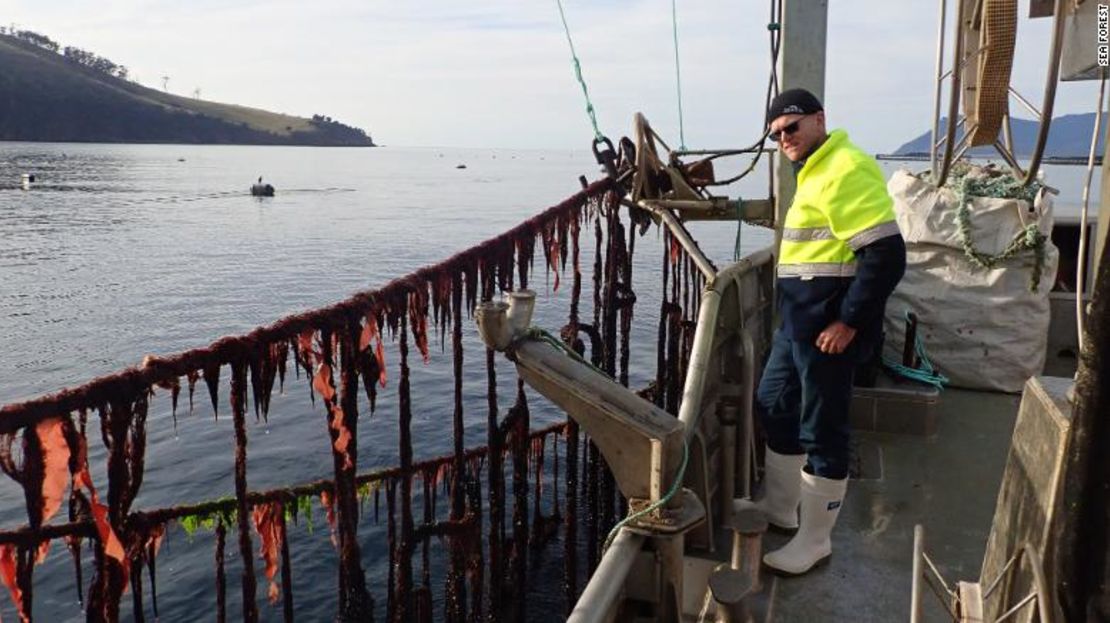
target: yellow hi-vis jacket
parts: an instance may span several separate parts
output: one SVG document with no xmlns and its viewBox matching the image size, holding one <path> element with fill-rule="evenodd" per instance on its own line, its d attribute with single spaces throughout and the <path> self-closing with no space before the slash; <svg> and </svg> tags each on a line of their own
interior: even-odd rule
<svg viewBox="0 0 1110 623">
<path fill-rule="evenodd" d="M 852 144 L 843 130 L 833 130 L 825 141 L 807 160 L 797 176 L 797 190 L 784 222 L 777 274 L 779 278 L 852 277 L 856 272 L 856 250 L 885 237 L 899 234 L 884 176 L 874 159 Z"/>
</svg>

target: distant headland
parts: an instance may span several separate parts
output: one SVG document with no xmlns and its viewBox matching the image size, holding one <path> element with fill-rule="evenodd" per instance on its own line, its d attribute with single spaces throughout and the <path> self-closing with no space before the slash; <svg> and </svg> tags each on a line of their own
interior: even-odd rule
<svg viewBox="0 0 1110 623">
<path fill-rule="evenodd" d="M 1050 164 L 1086 164 L 1096 115 L 1092 113 L 1061 115 L 1053 119 L 1045 145 L 1044 162 Z M 1021 158 L 1026 158 L 1033 151 L 1039 126 L 1037 122 L 1025 119 L 1013 118 L 1011 123 L 1014 152 Z M 903 145 L 891 154 L 881 154 L 879 159 L 906 160 L 928 160 L 930 149 L 931 131 L 926 131 Z M 970 149 L 966 154 L 970 157 L 997 157 L 997 152 L 990 145 Z M 1101 162 L 1106 119 L 1098 134 L 1096 160 Z M 939 125 L 939 132 L 943 133 L 947 127 L 947 117 Z"/>
<path fill-rule="evenodd" d="M 127 68 L 88 51 L 71 46 L 63 47 L 48 37 L 31 31 L 0 29 L 0 136 L 0 140 L 19 141 L 284 145 L 340 146 L 375 146 L 370 136 L 364 131 L 319 114 L 306 118 L 176 95 L 129 81 Z"/>
</svg>

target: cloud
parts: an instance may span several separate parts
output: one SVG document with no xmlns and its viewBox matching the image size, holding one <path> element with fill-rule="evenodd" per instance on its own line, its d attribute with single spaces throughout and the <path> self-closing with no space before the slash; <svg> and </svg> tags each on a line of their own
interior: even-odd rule
<svg viewBox="0 0 1110 623">
<path fill-rule="evenodd" d="M 230 1 L 107 0 L 99 2 L 7 0 L 8 20 L 121 62 L 147 86 L 160 86 L 159 76 L 169 75 L 171 91 L 188 94 L 199 87 L 204 97 L 301 115 L 324 114 L 364 128 L 386 144 L 530 147 L 585 147 L 593 136 L 555 3 L 494 0 L 455 4 L 432 0 Z M 931 2 L 838 0 L 829 4 L 826 99 L 833 125 L 846 128 L 861 145 L 875 151 L 890 150 L 930 126 L 932 113 L 937 7 Z M 677 3 L 686 143 L 692 146 L 719 147 L 750 143 L 760 133 L 769 67 L 767 2 L 706 1 Z M 633 113 L 643 111 L 664 136 L 677 144 L 679 131 L 670 4 L 664 0 L 566 0 L 567 17 L 602 130 L 615 137 L 628 132 Z M 1047 19 L 1034 23 L 1022 17 L 1014 83 L 1030 98 L 1039 101 L 1048 41 Z M 1080 84 L 1060 86 L 1059 113 L 1093 109 L 1093 86 Z"/>
</svg>

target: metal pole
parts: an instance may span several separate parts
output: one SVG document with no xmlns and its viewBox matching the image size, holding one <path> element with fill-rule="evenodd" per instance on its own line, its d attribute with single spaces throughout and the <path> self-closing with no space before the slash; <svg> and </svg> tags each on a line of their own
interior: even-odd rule
<svg viewBox="0 0 1110 623">
<path fill-rule="evenodd" d="M 1057 0 L 1055 9 L 1053 35 L 1052 33 L 1050 60 L 1046 79 L 1045 92 L 1038 132 L 1030 162 L 1023 185 L 1028 185 L 1036 178 L 1051 125 L 1060 64 L 1060 60 L 1064 36 L 1065 13 L 1067 9 L 1068 0 Z"/>
<path fill-rule="evenodd" d="M 924 577 L 923 561 L 924 551 L 924 527 L 919 524 L 914 527 L 913 557 L 912 566 L 913 573 L 911 599 L 910 623 L 919 623 L 922 619 L 922 608 L 921 604 L 922 584 Z"/>
<path fill-rule="evenodd" d="M 1110 123 L 1107 123 L 1104 137 L 1103 150 L 1103 160 L 1101 168 L 1101 181 L 1100 206 L 1097 221 L 1097 232 L 1095 241 L 1091 275 L 1098 275 L 1099 260 L 1102 256 L 1110 228 Z M 1108 104 L 1104 116 L 1110 117 L 1110 104 Z"/>
<path fill-rule="evenodd" d="M 570 615 L 567 619 L 568 623 L 601 623 L 609 620 L 614 608 L 624 589 L 625 582 L 645 539 L 643 535 L 636 534 L 623 528 L 606 551 Z"/>
<path fill-rule="evenodd" d="M 763 249 L 725 268 L 713 279 L 709 281 L 702 295 L 697 324 L 678 416 L 679 420 L 684 424 L 686 440 L 690 441 L 697 430 L 716 331 L 717 319 L 721 302 L 722 294 L 732 280 L 772 260 L 769 249 Z"/>
<path fill-rule="evenodd" d="M 742 385 L 743 389 L 740 419 L 737 430 L 742 430 L 743 442 L 740 448 L 741 488 L 741 497 L 751 498 L 751 491 L 753 456 L 752 452 L 754 436 L 754 402 L 756 370 L 758 365 L 755 354 L 755 341 L 749 329 L 741 330 L 742 363 Z"/>
<path fill-rule="evenodd" d="M 960 94 L 962 86 L 962 73 L 959 69 L 962 64 L 963 56 L 965 0 L 957 0 L 954 60 L 954 66 L 951 79 L 948 115 L 944 153 L 938 170 L 934 169 L 932 173 L 935 185 L 942 186 L 946 180 L 953 158 L 953 153 L 956 129 L 956 118 L 959 110 Z"/>
<path fill-rule="evenodd" d="M 783 0 L 779 57 L 777 70 L 782 89 L 801 88 L 807 89 L 824 102 L 828 0 Z M 781 235 L 781 225 L 794 196 L 796 185 L 792 163 L 780 155 L 777 159 L 775 196 L 777 200 L 776 210 L 776 237 L 774 250 L 777 258 Z"/>
<path fill-rule="evenodd" d="M 698 430 L 697 425 L 701 415 L 702 403 L 711 357 L 721 299 L 721 294 L 712 288 L 706 288 L 701 297 L 698 321 L 695 328 L 694 344 L 691 352 L 678 417 L 684 425 L 684 434 L 689 443 Z"/>
<path fill-rule="evenodd" d="M 721 453 L 721 490 L 719 516 L 724 519 L 731 516 L 735 494 L 736 448 L 737 414 L 740 408 L 735 403 L 722 401 L 719 405 L 718 412 L 720 423 Z"/>
<path fill-rule="evenodd" d="M 939 17 L 937 41 L 935 94 L 933 124 L 931 139 L 930 159 L 931 171 L 935 172 L 937 167 L 937 152 L 941 102 L 943 61 L 944 57 L 945 31 L 946 10 L 947 0 L 939 0 Z M 950 118 L 949 123 L 953 122 Z"/>
<path fill-rule="evenodd" d="M 1102 119 L 1106 77 L 1105 70 L 1098 86 L 1098 100 L 1094 125 L 1088 156 L 1088 163 L 1082 196 L 1080 226 L 1080 238 L 1077 258 L 1076 281 L 1076 319 L 1079 351 L 1083 353 L 1084 341 L 1085 311 L 1083 301 L 1083 295 L 1085 291 L 1088 226 L 1088 208 L 1094 158 L 1097 147 L 1097 139 Z"/>
<path fill-rule="evenodd" d="M 703 274 L 707 281 L 713 281 L 717 275 L 717 269 L 701 250 L 699 246 L 669 209 L 660 207 L 651 201 L 641 201 L 639 206 L 660 217 L 670 232 L 694 261 L 698 268 Z"/>
</svg>

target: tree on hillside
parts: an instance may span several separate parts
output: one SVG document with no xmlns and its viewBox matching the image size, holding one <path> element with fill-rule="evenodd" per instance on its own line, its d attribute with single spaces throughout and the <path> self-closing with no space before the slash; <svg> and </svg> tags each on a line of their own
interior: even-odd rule
<svg viewBox="0 0 1110 623">
<path fill-rule="evenodd" d="M 364 138 L 367 142 L 372 143 L 372 139 L 364 130 L 344 124 L 327 116 L 318 114 L 314 114 L 311 118 L 311 124 L 318 130 L 324 134 L 336 137 L 354 135 Z"/>
<path fill-rule="evenodd" d="M 62 56 L 68 60 L 103 73 L 123 79 L 127 79 L 128 75 L 128 71 L 126 67 L 117 64 L 106 58 L 74 46 L 66 46 L 62 51 Z"/>
<path fill-rule="evenodd" d="M 53 52 L 58 52 L 59 48 L 59 44 L 46 36 L 32 31 L 24 30 L 12 31 L 15 37 L 24 41 Z"/>
</svg>

